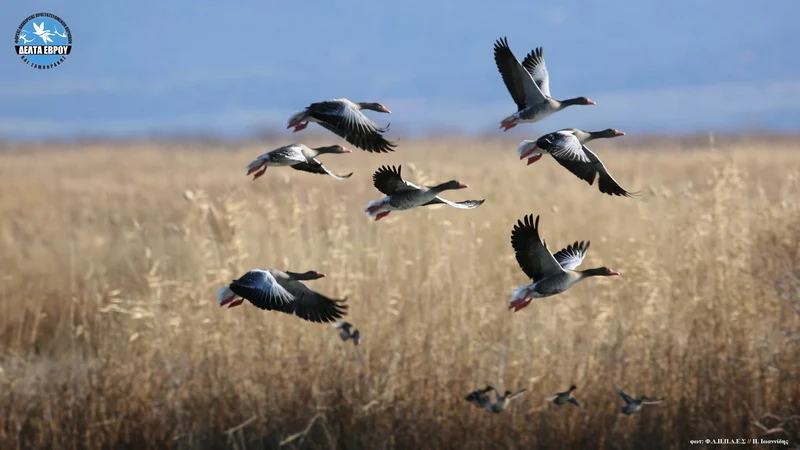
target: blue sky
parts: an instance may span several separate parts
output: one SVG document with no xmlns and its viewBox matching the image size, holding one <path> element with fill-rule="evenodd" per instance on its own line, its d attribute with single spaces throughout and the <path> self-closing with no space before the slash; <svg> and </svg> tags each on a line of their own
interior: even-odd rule
<svg viewBox="0 0 800 450">
<path fill-rule="evenodd" d="M 797 131 L 800 124 L 800 65 L 795 48 L 800 41 L 800 1 L 776 0 L 758 3 L 743 0 L 605 1 L 447 1 L 443 0 L 380 2 L 373 0 L 288 2 L 284 1 L 214 2 L 145 0 L 136 2 L 60 1 L 7 2 L 0 17 L 0 30 L 6 29 L 7 52 L 0 52 L 0 135 L 12 140 L 83 136 L 133 136 L 154 133 L 207 133 L 243 137 L 261 127 L 282 129 L 289 115 L 313 101 L 343 96 L 356 101 L 382 101 L 394 114 L 372 115 L 381 126 L 390 121 L 395 136 L 442 128 L 464 132 L 495 132 L 498 122 L 516 109 L 493 63 L 492 46 L 497 37 L 506 36 L 518 59 L 535 47 L 543 45 L 554 98 L 585 96 L 597 101 L 597 106 L 572 107 L 537 124 L 520 126 L 513 130 L 533 135 L 571 126 L 588 129 L 613 127 L 629 132 L 682 132 L 770 130 Z M 73 33 L 73 51 L 61 66 L 48 70 L 32 69 L 13 54 L 13 36 L 22 19 L 36 12 L 50 12 L 64 19 Z"/>
</svg>

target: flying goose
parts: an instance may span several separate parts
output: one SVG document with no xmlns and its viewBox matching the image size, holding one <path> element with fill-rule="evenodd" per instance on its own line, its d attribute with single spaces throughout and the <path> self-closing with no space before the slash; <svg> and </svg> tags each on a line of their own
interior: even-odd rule
<svg viewBox="0 0 800 450">
<path fill-rule="evenodd" d="M 373 183 L 376 189 L 387 196 L 381 199 L 370 201 L 365 209 L 366 214 L 377 221 L 384 217 L 394 210 L 405 210 L 421 206 L 440 204 L 444 204 L 461 209 L 473 209 L 481 205 L 486 200 L 468 200 L 460 202 L 453 202 L 437 196 L 443 191 L 467 188 L 466 184 L 453 180 L 434 186 L 418 186 L 403 179 L 401 175 L 401 166 L 381 166 L 373 175 Z"/>
<path fill-rule="evenodd" d="M 319 174 L 326 174 L 338 180 L 343 180 L 352 176 L 352 173 L 345 175 L 337 175 L 331 172 L 320 163 L 316 158 L 320 154 L 332 154 L 351 153 L 351 150 L 340 145 L 336 145 L 320 147 L 313 149 L 303 144 L 290 144 L 276 149 L 261 155 L 246 166 L 248 176 L 255 172 L 253 181 L 263 175 L 269 166 L 289 166 L 297 170 Z"/>
<path fill-rule="evenodd" d="M 612 138 L 625 135 L 625 133 L 614 129 L 607 129 L 600 131 L 589 132 L 574 128 L 564 129 L 542 136 L 535 141 L 529 140 L 523 140 L 520 144 L 517 151 L 520 159 L 528 158 L 528 165 L 532 164 L 537 161 L 546 153 L 550 154 L 559 164 L 581 179 L 592 185 L 599 174 L 598 186 L 601 193 L 617 196 L 633 197 L 639 194 L 638 192 L 630 192 L 621 187 L 611 175 L 600 159 L 585 144 L 592 140 L 600 138 Z"/>
<path fill-rule="evenodd" d="M 615 392 L 624 400 L 625 404 L 621 409 L 622 414 L 633 415 L 641 409 L 643 405 L 653 405 L 662 403 L 664 400 L 651 401 L 647 396 L 642 396 L 637 399 L 631 397 L 615 385 L 614 386 Z"/>
<path fill-rule="evenodd" d="M 352 325 L 348 322 L 344 321 L 333 325 L 334 328 L 339 330 L 339 336 L 343 341 L 347 341 L 348 339 L 352 339 L 355 346 L 359 345 L 360 339 L 360 334 L 359 330 L 355 329 L 351 331 Z"/>
<path fill-rule="evenodd" d="M 293 314 L 305 320 L 313 322 L 332 322 L 344 316 L 348 305 L 343 305 L 347 299 L 338 300 L 329 298 L 320 294 L 304 285 L 301 281 L 306 280 L 315 280 L 326 276 L 322 273 L 314 271 L 300 273 L 270 269 L 266 270 L 256 269 L 248 272 L 225 287 L 221 287 L 218 291 L 218 302 L 220 306 L 236 307 L 246 300 L 262 310 L 274 310 L 289 314 Z"/>
<path fill-rule="evenodd" d="M 381 134 L 388 131 L 389 125 L 384 128 L 380 128 L 363 114 L 362 110 L 366 109 L 384 113 L 392 113 L 383 104 L 372 102 L 353 102 L 344 98 L 339 98 L 321 102 L 313 103 L 300 112 L 296 113 L 289 118 L 287 128 L 294 127 L 294 132 L 300 131 L 307 127 L 308 122 L 314 122 L 343 138 L 356 147 L 369 152 L 376 152 L 381 153 L 393 151 L 397 144 L 389 142 Z"/>
<path fill-rule="evenodd" d="M 593 276 L 617 276 L 621 273 L 605 267 L 589 269 L 581 271 L 575 271 L 585 258 L 590 242 L 576 242 L 552 255 L 540 237 L 538 228 L 539 216 L 527 215 L 515 225 L 511 234 L 511 241 L 518 264 L 526 275 L 533 280 L 532 284 L 520 287 L 514 291 L 509 308 L 516 312 L 530 304 L 531 299 L 549 297 L 560 293 L 570 288 L 585 278 Z"/>
<path fill-rule="evenodd" d="M 498 414 L 503 412 L 509 404 L 510 401 L 519 397 L 526 391 L 526 389 L 522 389 L 514 393 L 508 390 L 501 396 L 495 389 L 496 398 L 496 402 L 491 404 L 487 409 L 487 411 Z"/>
<path fill-rule="evenodd" d="M 492 391 L 496 391 L 496 388 L 488 384 L 484 389 L 478 389 L 472 392 L 465 397 L 465 400 L 473 404 L 477 407 L 483 409 L 490 407 L 492 403 L 488 395 L 488 393 Z"/>
<path fill-rule="evenodd" d="M 515 57 L 508 44 L 507 37 L 496 41 L 494 45 L 494 58 L 498 69 L 507 88 L 518 108 L 517 112 L 507 117 L 501 121 L 500 126 L 505 132 L 520 123 L 530 123 L 537 122 L 571 105 L 595 105 L 595 102 L 585 97 L 580 97 L 559 101 L 551 97 L 549 86 L 549 76 L 543 56 L 543 48 L 539 47 L 529 53 L 521 64 Z"/>
<path fill-rule="evenodd" d="M 580 405 L 576 398 L 573 396 L 572 392 L 578 388 L 574 385 L 571 385 L 567 391 L 561 392 L 556 393 L 548 397 L 547 400 L 557 405 L 563 405 L 567 403 L 571 403 L 577 407 L 580 407 Z"/>
</svg>

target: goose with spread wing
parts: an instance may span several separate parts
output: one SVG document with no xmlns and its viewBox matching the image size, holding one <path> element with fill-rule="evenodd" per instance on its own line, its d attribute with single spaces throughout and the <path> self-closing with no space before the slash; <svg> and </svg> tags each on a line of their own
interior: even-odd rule
<svg viewBox="0 0 800 450">
<path fill-rule="evenodd" d="M 491 406 L 492 402 L 488 394 L 488 393 L 492 391 L 496 391 L 496 388 L 488 384 L 484 389 L 478 389 L 468 394 L 465 398 L 466 401 L 473 404 L 479 408 L 484 409 Z"/>
<path fill-rule="evenodd" d="M 352 324 L 346 321 L 340 322 L 333 325 L 334 328 L 339 330 L 339 335 L 343 342 L 349 339 L 353 340 L 354 345 L 358 346 L 360 342 L 360 334 L 359 330 L 353 328 Z"/>
<path fill-rule="evenodd" d="M 522 389 L 514 393 L 507 390 L 502 396 L 495 390 L 496 401 L 487 407 L 487 411 L 498 414 L 503 412 L 508 406 L 511 400 L 513 400 L 521 396 L 527 389 Z"/>
<path fill-rule="evenodd" d="M 351 150 L 340 145 L 327 146 L 315 148 L 311 148 L 303 144 L 290 144 L 276 149 L 261 155 L 246 166 L 247 175 L 254 174 L 253 181 L 263 175 L 269 166 L 289 166 L 296 170 L 319 174 L 326 174 L 338 180 L 344 180 L 352 176 L 352 172 L 346 175 L 338 175 L 331 172 L 318 161 L 316 157 L 322 154 L 334 154 L 351 153 Z"/>
<path fill-rule="evenodd" d="M 521 123 L 532 123 L 537 122 L 571 105 L 595 105 L 595 102 L 585 97 L 578 97 L 561 101 L 553 99 L 550 94 L 549 75 L 543 56 L 543 48 L 539 47 L 530 52 L 521 64 L 517 59 L 509 47 L 507 37 L 496 41 L 494 45 L 494 57 L 496 65 L 508 90 L 517 106 L 518 111 L 502 120 L 499 127 L 506 131 Z"/>
<path fill-rule="evenodd" d="M 305 320 L 313 322 L 333 322 L 345 315 L 347 307 L 344 303 L 347 299 L 338 300 L 329 298 L 305 286 L 301 281 L 308 281 L 326 277 L 322 273 L 314 271 L 300 273 L 270 269 L 266 270 L 256 269 L 248 272 L 228 285 L 218 290 L 218 302 L 221 307 L 228 306 L 228 308 L 238 306 L 247 300 L 258 308 L 265 310 L 273 310 L 295 315 Z"/>
<path fill-rule="evenodd" d="M 362 110 L 370 110 L 383 113 L 392 113 L 389 109 L 380 103 L 372 102 L 353 102 L 344 98 L 339 98 L 313 103 L 300 112 L 296 113 L 289 118 L 287 128 L 294 128 L 294 132 L 300 131 L 307 127 L 309 122 L 314 122 L 343 138 L 352 145 L 365 151 L 381 153 L 393 151 L 397 144 L 386 140 L 382 134 L 388 131 L 389 125 L 384 128 L 380 128 L 363 114 Z"/>
<path fill-rule="evenodd" d="M 481 205 L 486 200 L 468 200 L 460 202 L 453 202 L 440 197 L 439 194 L 447 190 L 453 190 L 467 188 L 466 184 L 453 180 L 433 186 L 418 186 L 403 179 L 401 175 L 401 166 L 381 166 L 373 175 L 373 183 L 376 189 L 387 196 L 381 199 L 370 201 L 365 209 L 366 214 L 377 221 L 384 217 L 394 210 L 405 210 L 428 205 L 443 204 L 460 209 L 474 209 Z"/>
<path fill-rule="evenodd" d="M 611 175 L 601 160 L 585 144 L 592 140 L 600 138 L 612 138 L 625 135 L 625 133 L 615 129 L 607 129 L 600 131 L 589 132 L 574 128 L 567 128 L 547 134 L 534 141 L 530 140 L 523 140 L 520 144 L 517 151 L 520 159 L 528 158 L 528 165 L 535 163 L 545 154 L 549 154 L 563 167 L 579 178 L 592 185 L 597 177 L 600 192 L 609 195 L 631 197 L 638 195 L 638 192 L 630 192 L 624 189 Z"/>
<path fill-rule="evenodd" d="M 638 398 L 633 398 L 627 394 L 615 385 L 613 386 L 616 393 L 625 403 L 625 405 L 621 407 L 621 412 L 626 415 L 632 415 L 641 410 L 643 405 L 653 405 L 662 403 L 664 400 L 651 400 L 646 396 L 641 396 Z"/>
<path fill-rule="evenodd" d="M 527 306 L 532 299 L 553 296 L 565 291 L 584 279 L 593 276 L 619 276 L 620 273 L 607 267 L 595 268 L 579 271 L 575 270 L 583 261 L 587 253 L 590 243 L 586 241 L 576 242 L 552 255 L 539 235 L 539 216 L 527 215 L 514 226 L 511 236 L 511 241 L 518 264 L 526 275 L 534 282 L 526 286 L 521 286 L 515 290 L 510 301 L 510 308 L 515 312 Z"/>
<path fill-rule="evenodd" d="M 581 407 L 578 401 L 574 396 L 573 393 L 578 387 L 572 384 L 567 391 L 555 393 L 547 398 L 547 402 L 548 401 L 560 406 L 565 404 L 570 403 L 577 407 Z"/>
</svg>

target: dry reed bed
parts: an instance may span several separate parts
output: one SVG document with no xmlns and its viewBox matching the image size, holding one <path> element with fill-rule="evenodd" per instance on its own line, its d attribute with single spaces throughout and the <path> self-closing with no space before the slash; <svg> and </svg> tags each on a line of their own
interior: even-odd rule
<svg viewBox="0 0 800 450">
<path fill-rule="evenodd" d="M 751 420 L 769 412 L 786 419 L 799 413 L 800 300 L 800 156 L 796 148 L 733 148 L 728 152 L 615 151 L 611 142 L 594 146 L 623 186 L 644 191 L 638 200 L 606 197 L 546 159 L 528 168 L 514 156 L 516 141 L 407 142 L 391 155 L 350 154 L 324 156 L 324 163 L 336 172 L 357 172 L 346 182 L 285 169 L 270 169 L 257 183 L 245 178 L 242 169 L 252 158 L 276 145 L 253 145 L 234 152 L 203 152 L 144 145 L 125 152 L 107 148 L 0 155 L 0 448 L 276 448 L 282 442 L 288 448 L 684 448 L 690 439 L 762 436 Z M 332 329 L 250 307 L 222 310 L 215 303 L 216 288 L 253 266 L 323 271 L 329 276 L 312 284 L 325 294 L 350 297 L 350 320 L 363 332 L 359 348 L 341 343 Z M 552 249 L 583 238 L 593 241 L 586 267 L 606 265 L 622 272 L 622 278 L 590 280 L 558 297 L 537 301 L 515 315 L 506 309 L 511 290 L 527 281 L 516 264 L 508 239 L 513 223 L 527 213 L 541 214 L 542 231 Z M 375 224 L 362 213 L 367 201 L 381 196 L 371 185 L 371 172 L 381 164 L 402 164 L 406 178 L 434 183 L 455 177 L 472 187 L 448 194 L 451 199 L 487 198 L 485 205 L 470 212 L 437 207 L 394 214 Z M 487 382 L 502 388 L 529 390 L 506 414 L 492 416 L 468 406 L 462 396 Z M 634 394 L 667 399 L 630 418 L 619 416 L 612 381 Z M 575 382 L 584 409 L 550 407 L 542 398 Z M 790 419 L 771 437 L 798 441 L 798 422 Z"/>
</svg>

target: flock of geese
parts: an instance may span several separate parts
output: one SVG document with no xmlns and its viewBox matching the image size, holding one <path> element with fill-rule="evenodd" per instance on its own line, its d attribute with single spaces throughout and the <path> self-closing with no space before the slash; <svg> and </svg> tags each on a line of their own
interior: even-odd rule
<svg viewBox="0 0 800 450">
<path fill-rule="evenodd" d="M 534 299 L 557 295 L 591 276 L 620 276 L 619 272 L 606 267 L 577 270 L 585 258 L 590 245 L 589 241 L 576 242 L 554 253 L 550 252 L 540 235 L 539 216 L 526 215 L 515 224 L 511 233 L 511 242 L 519 267 L 532 282 L 513 291 L 509 308 L 515 312 L 524 308 Z M 332 299 L 309 288 L 303 282 L 322 278 L 326 275 L 314 270 L 301 273 L 274 269 L 254 269 L 218 290 L 218 304 L 230 308 L 240 305 L 246 300 L 258 308 L 295 315 L 304 320 L 319 323 L 335 322 L 347 314 L 346 299 Z M 559 101 L 551 97 L 548 72 L 541 47 L 534 49 L 520 62 L 511 51 L 507 39 L 503 38 L 494 43 L 494 60 L 503 80 L 517 107 L 517 111 L 500 121 L 500 128 L 506 131 L 521 123 L 537 122 L 572 105 L 596 105 L 584 96 Z M 548 154 L 567 170 L 591 186 L 596 180 L 600 192 L 614 196 L 633 197 L 639 193 L 625 190 L 612 176 L 599 157 L 585 145 L 594 139 L 624 136 L 623 132 L 613 129 L 590 131 L 571 128 L 552 132 L 533 140 L 523 140 L 516 151 L 520 159 L 527 159 L 528 166 Z M 379 102 L 353 102 L 343 97 L 311 104 L 289 118 L 287 127 L 299 132 L 313 122 L 341 137 L 353 146 L 369 152 L 382 153 L 394 151 L 398 144 L 383 137 L 389 127 L 380 128 L 362 112 L 366 110 L 389 114 L 390 110 Z M 483 204 L 484 200 L 449 201 L 439 195 L 446 191 L 464 189 L 469 186 L 455 179 L 432 186 L 418 185 L 403 179 L 400 166 L 381 166 L 373 174 L 373 185 L 384 197 L 369 202 L 364 210 L 367 216 L 377 221 L 391 213 L 428 205 L 443 204 L 459 209 L 474 209 Z M 263 154 L 246 166 L 246 173 L 256 180 L 270 167 L 288 166 L 296 170 L 330 176 L 338 180 L 346 180 L 354 174 L 339 175 L 330 171 L 317 159 L 320 155 L 350 153 L 350 149 L 337 145 L 312 148 L 295 142 Z M 493 413 L 503 413 L 510 401 L 522 395 L 526 390 L 500 392 L 491 385 L 466 395 L 467 402 Z M 635 414 L 643 405 L 659 403 L 644 396 L 633 398 L 614 385 L 615 392 L 625 403 L 621 410 L 625 414 Z M 361 334 L 348 321 L 333 324 L 343 341 L 351 340 L 358 346 Z M 571 404 L 581 407 L 572 393 L 578 388 L 574 384 L 566 391 L 553 394 L 548 400 L 557 405 Z M 496 396 L 493 402 L 488 395 L 493 390 Z"/>
</svg>

